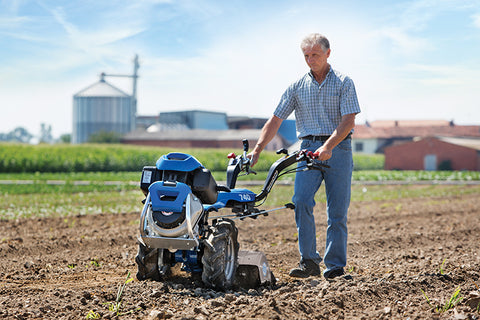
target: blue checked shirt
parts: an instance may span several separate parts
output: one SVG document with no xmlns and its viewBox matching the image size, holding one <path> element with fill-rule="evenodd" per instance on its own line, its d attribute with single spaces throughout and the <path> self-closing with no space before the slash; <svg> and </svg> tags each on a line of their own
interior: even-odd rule
<svg viewBox="0 0 480 320">
<path fill-rule="evenodd" d="M 341 117 L 346 114 L 359 113 L 360 109 L 353 81 L 348 77 L 330 68 L 324 81 L 320 85 L 315 79 L 311 71 L 294 83 L 290 85 L 282 96 L 279 104 L 273 114 L 282 119 L 287 119 L 290 114 L 295 110 L 296 126 L 298 133 L 298 139 L 310 135 L 318 136 L 325 135 L 331 135 L 341 121 Z"/>
</svg>

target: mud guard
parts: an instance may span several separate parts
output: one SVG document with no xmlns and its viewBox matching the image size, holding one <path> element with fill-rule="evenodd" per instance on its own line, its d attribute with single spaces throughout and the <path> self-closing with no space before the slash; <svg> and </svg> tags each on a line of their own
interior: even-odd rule
<svg viewBox="0 0 480 320">
<path fill-rule="evenodd" d="M 235 284 L 241 288 L 250 289 L 256 288 L 262 286 L 274 286 L 276 283 L 276 279 L 271 270 L 266 257 L 264 253 L 255 251 L 238 251 L 238 266 L 235 277 Z"/>
</svg>

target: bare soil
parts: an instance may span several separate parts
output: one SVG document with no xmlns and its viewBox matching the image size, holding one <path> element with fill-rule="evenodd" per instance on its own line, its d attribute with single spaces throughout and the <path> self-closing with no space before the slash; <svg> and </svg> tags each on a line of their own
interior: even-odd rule
<svg viewBox="0 0 480 320">
<path fill-rule="evenodd" d="M 277 280 L 276 286 L 253 289 L 239 289 L 223 292 L 211 290 L 178 269 L 164 282 L 134 280 L 125 285 L 119 312 L 110 311 L 115 302 L 119 286 L 125 282 L 129 270 L 135 278 L 136 268 L 134 260 L 137 251 L 138 213 L 107 214 L 36 219 L 6 220 L 0 222 L 0 318 L 13 319 L 82 319 L 98 317 L 104 319 L 288 319 L 480 319 L 479 305 L 480 265 L 479 239 L 480 229 L 480 202 L 477 194 L 436 198 L 404 199 L 396 201 L 354 202 L 349 210 L 349 258 L 346 270 L 352 279 L 341 278 L 329 281 L 317 276 L 299 280 L 288 277 L 288 270 L 298 264 L 297 236 L 292 211 L 287 210 L 254 220 L 250 219 L 237 222 L 241 250 L 257 250 L 265 253 Z M 316 217 L 319 251 L 323 251 L 326 223 L 324 206 L 317 205 Z M 462 299 L 452 308 L 443 312 L 442 308 L 454 295 L 458 288 Z"/>
</svg>

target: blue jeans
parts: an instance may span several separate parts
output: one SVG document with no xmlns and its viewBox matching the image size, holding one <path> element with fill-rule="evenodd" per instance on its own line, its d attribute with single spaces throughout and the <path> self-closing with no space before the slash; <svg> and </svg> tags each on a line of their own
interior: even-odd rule
<svg viewBox="0 0 480 320">
<path fill-rule="evenodd" d="M 302 259 L 311 259 L 320 264 L 322 260 L 316 248 L 316 240 L 315 219 L 313 213 L 315 202 L 314 197 L 324 180 L 325 185 L 327 204 L 327 227 L 325 251 L 323 260 L 326 266 L 324 274 L 333 270 L 345 267 L 347 258 L 347 215 L 351 193 L 351 181 L 353 166 L 351 138 L 343 141 L 333 149 L 331 158 L 323 163 L 331 167 L 325 169 L 325 173 L 318 170 L 301 171 L 296 173 L 293 201 L 295 205 L 295 217 L 298 233 L 299 250 Z M 301 148 L 314 151 L 324 143 L 320 141 L 303 140 Z"/>
</svg>

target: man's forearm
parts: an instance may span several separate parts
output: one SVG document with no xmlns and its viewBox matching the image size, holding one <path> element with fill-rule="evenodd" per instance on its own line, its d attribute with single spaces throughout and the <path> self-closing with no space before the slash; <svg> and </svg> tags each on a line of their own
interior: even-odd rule
<svg viewBox="0 0 480 320">
<path fill-rule="evenodd" d="M 248 156 L 251 160 L 251 165 L 252 167 L 257 163 L 260 154 L 266 146 L 275 136 L 283 120 L 273 115 L 265 124 L 262 129 L 259 139 L 252 152 Z"/>
<path fill-rule="evenodd" d="M 253 151 L 258 153 L 262 151 L 266 146 L 275 136 L 283 120 L 282 119 L 275 116 L 272 116 L 265 124 L 262 130 L 261 134 Z"/>
<path fill-rule="evenodd" d="M 347 136 L 355 126 L 355 118 L 356 114 L 348 114 L 344 116 L 343 116 L 341 121 L 330 137 L 325 143 L 324 146 L 329 149 L 331 150 L 347 137 Z"/>
</svg>

